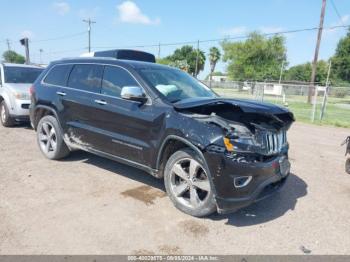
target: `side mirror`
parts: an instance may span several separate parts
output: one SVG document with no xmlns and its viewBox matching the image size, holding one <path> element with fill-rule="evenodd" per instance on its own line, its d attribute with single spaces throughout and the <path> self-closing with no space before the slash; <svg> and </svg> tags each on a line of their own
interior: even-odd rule
<svg viewBox="0 0 350 262">
<path fill-rule="evenodd" d="M 147 99 L 146 95 L 141 87 L 135 86 L 126 86 L 122 88 L 121 93 L 121 98 L 128 100 L 137 101 L 143 103 L 144 103 L 148 100 Z"/>
</svg>

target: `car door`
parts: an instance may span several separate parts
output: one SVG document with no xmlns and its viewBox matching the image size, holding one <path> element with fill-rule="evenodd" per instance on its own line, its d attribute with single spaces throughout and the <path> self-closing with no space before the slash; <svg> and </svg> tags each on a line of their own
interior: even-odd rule
<svg viewBox="0 0 350 262">
<path fill-rule="evenodd" d="M 105 137 L 106 144 L 103 150 L 118 157 L 142 164 L 148 165 L 153 154 L 155 146 L 163 127 L 164 110 L 151 104 L 151 101 L 144 104 L 134 101 L 122 99 L 120 96 L 122 88 L 126 86 L 141 86 L 134 77 L 124 68 L 117 66 L 105 66 L 101 89 L 101 95 L 105 104 L 99 106 L 96 112 L 100 119 L 99 126 Z"/>
<path fill-rule="evenodd" d="M 103 70 L 103 66 L 96 64 L 77 64 L 73 66 L 68 79 L 67 88 L 63 88 L 60 94 L 61 98 L 62 110 L 61 114 L 63 115 L 65 126 L 65 132 L 71 141 L 87 149 L 98 149 L 103 147 L 103 141 L 99 132 L 99 128 L 101 120 L 100 116 L 96 112 L 102 102 L 100 99 L 101 82 Z"/>
</svg>

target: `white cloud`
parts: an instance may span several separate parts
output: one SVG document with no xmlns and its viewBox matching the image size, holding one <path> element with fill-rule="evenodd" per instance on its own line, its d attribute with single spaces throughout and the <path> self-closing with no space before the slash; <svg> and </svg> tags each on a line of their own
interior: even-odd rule
<svg viewBox="0 0 350 262">
<path fill-rule="evenodd" d="M 248 32 L 248 28 L 245 26 L 235 26 L 237 27 L 233 27 L 220 30 L 220 32 L 222 35 L 229 36 L 242 36 L 247 34 Z"/>
<path fill-rule="evenodd" d="M 30 39 L 32 39 L 34 36 L 33 32 L 29 30 L 25 30 L 21 32 L 21 37 L 26 37 Z"/>
<path fill-rule="evenodd" d="M 54 4 L 53 2 L 53 7 L 59 15 L 63 15 L 62 16 L 66 14 L 70 11 L 70 5 L 66 2 L 55 2 Z"/>
<path fill-rule="evenodd" d="M 152 19 L 147 16 L 147 15 L 143 14 L 141 10 L 134 2 L 130 1 L 125 1 L 116 7 L 119 15 L 119 21 L 124 23 L 143 24 L 148 25 L 157 24 L 161 23 L 159 18 Z"/>
</svg>

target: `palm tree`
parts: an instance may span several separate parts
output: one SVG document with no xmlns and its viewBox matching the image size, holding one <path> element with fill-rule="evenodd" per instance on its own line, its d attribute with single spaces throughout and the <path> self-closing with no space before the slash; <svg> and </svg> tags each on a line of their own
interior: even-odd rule
<svg viewBox="0 0 350 262">
<path fill-rule="evenodd" d="M 210 70 L 210 86 L 211 88 L 212 76 L 212 75 L 215 70 L 216 65 L 219 60 L 220 60 L 221 56 L 220 50 L 216 47 L 211 47 L 209 51 Z"/>
</svg>

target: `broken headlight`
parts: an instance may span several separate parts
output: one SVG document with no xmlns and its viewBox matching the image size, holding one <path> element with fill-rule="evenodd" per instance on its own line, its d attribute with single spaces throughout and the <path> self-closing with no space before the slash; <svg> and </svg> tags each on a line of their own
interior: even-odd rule
<svg viewBox="0 0 350 262">
<path fill-rule="evenodd" d="M 230 126 L 233 129 L 224 138 L 224 143 L 226 148 L 228 152 L 237 151 L 246 151 L 248 146 L 252 145 L 256 145 L 255 137 L 247 127 L 241 124 L 236 123 L 234 124 L 231 123 Z"/>
</svg>

